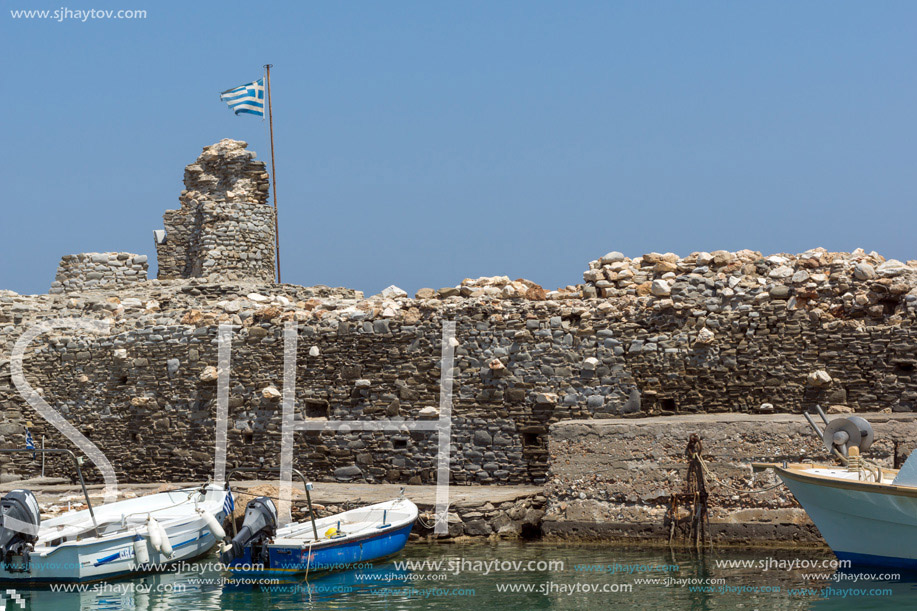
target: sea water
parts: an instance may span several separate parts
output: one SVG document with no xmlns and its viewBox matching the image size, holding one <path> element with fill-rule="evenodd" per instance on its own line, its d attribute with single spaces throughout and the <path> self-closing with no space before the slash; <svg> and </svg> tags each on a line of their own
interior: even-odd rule
<svg viewBox="0 0 917 611">
<path fill-rule="evenodd" d="M 481 611 L 492 609 L 575 609 L 579 611 L 606 609 L 859 609 L 917 608 L 917 576 L 886 569 L 838 566 L 838 561 L 827 550 L 771 551 L 711 550 L 702 553 L 654 549 L 640 550 L 601 546 L 528 543 L 410 545 L 397 557 L 348 569 L 281 580 L 238 580 L 220 570 L 214 559 L 186 564 L 176 572 L 120 581 L 29 589 L 4 587 L 0 608 L 46 610 L 228 610 L 377 609 L 381 610 L 458 609 Z"/>
</svg>

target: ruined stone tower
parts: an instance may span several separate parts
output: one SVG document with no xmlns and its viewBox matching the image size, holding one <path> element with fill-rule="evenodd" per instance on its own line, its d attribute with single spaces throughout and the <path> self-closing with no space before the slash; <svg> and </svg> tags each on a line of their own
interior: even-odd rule
<svg viewBox="0 0 917 611">
<path fill-rule="evenodd" d="M 225 139 L 203 149 L 196 162 L 186 167 L 184 178 L 185 189 L 180 196 L 180 210 L 166 210 L 163 217 L 165 230 L 154 231 L 159 266 L 158 278 L 163 280 L 196 277 L 231 280 L 252 279 L 270 282 L 275 276 L 275 210 L 268 204 L 269 180 L 264 162 L 255 160 L 255 153 L 247 149 L 247 142 Z"/>
</svg>

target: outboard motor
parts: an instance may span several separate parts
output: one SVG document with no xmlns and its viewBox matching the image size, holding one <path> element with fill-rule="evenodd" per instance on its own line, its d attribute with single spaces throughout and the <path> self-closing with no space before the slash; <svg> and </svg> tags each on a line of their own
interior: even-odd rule
<svg viewBox="0 0 917 611">
<path fill-rule="evenodd" d="M 227 565 L 243 555 L 244 547 L 252 545 L 251 563 L 255 564 L 259 563 L 267 565 L 266 551 L 261 544 L 275 535 L 277 523 L 277 510 L 270 497 L 257 497 L 248 503 L 244 517 L 243 525 L 221 556 L 221 561 Z"/>
<path fill-rule="evenodd" d="M 29 559 L 29 553 L 38 539 L 39 529 L 41 519 L 39 506 L 33 493 L 28 490 L 18 489 L 10 492 L 0 500 L 0 548 L 0 552 L 4 564 L 9 572 L 28 571 Z M 14 555 L 21 557 L 21 563 L 14 568 L 12 564 Z"/>
</svg>

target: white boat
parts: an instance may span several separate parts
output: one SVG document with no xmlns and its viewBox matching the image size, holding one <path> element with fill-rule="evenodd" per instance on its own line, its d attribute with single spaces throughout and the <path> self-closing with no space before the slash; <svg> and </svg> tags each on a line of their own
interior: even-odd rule
<svg viewBox="0 0 917 611">
<path fill-rule="evenodd" d="M 168 565 L 193 559 L 209 551 L 225 534 L 220 524 L 225 516 L 224 503 L 227 492 L 222 486 L 212 485 L 158 493 L 71 512 L 41 522 L 37 501 L 30 491 L 15 490 L 5 495 L 0 503 L 3 521 L 0 531 L 0 581 L 10 583 L 51 583 L 92 581 L 127 575 L 163 571 Z"/>
<path fill-rule="evenodd" d="M 862 459 L 859 452 L 868 448 L 872 441 L 872 431 L 867 422 L 860 417 L 840 418 L 829 421 L 821 414 L 827 426 L 823 432 L 810 420 L 810 424 L 825 441 L 826 446 L 846 465 L 757 463 L 752 466 L 757 470 L 772 468 L 797 499 L 837 557 L 854 565 L 867 565 L 917 569 L 917 451 L 911 455 L 900 470 L 885 468 Z"/>
</svg>

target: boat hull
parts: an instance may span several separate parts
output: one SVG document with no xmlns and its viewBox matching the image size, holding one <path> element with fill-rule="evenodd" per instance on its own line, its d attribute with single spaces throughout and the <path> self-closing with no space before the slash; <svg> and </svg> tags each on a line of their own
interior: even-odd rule
<svg viewBox="0 0 917 611">
<path fill-rule="evenodd" d="M 894 486 L 814 477 L 784 469 L 777 469 L 777 473 L 805 510 L 837 557 L 842 560 L 849 560 L 852 564 L 917 569 L 917 499 L 917 490 Z"/>
<path fill-rule="evenodd" d="M 317 520 L 314 526 L 310 523 L 292 524 L 278 530 L 275 537 L 264 546 L 246 545 L 242 554 L 226 567 L 236 576 L 278 576 L 301 573 L 310 573 L 341 569 L 391 556 L 400 552 L 406 544 L 418 514 L 416 505 L 402 498 L 352 510 Z"/>
<path fill-rule="evenodd" d="M 397 554 L 404 548 L 408 540 L 413 524 L 405 526 L 372 536 L 332 543 L 320 547 L 315 546 L 310 550 L 308 546 L 269 546 L 269 569 L 252 563 L 251 547 L 246 548 L 243 556 L 235 561 L 229 568 L 235 576 L 259 576 L 298 573 L 317 572 L 343 568 L 363 562 L 369 562 Z"/>
<path fill-rule="evenodd" d="M 144 525 L 138 525 L 119 532 L 108 533 L 101 537 L 88 537 L 52 546 L 37 546 L 30 554 L 28 566 L 18 556 L 9 565 L 0 561 L 0 583 L 33 584 L 88 582 L 120 577 L 161 572 L 178 563 L 190 561 L 207 553 L 218 543 L 202 515 L 196 512 L 197 507 L 210 511 L 219 522 L 225 516 L 222 507 L 223 491 L 217 487 L 209 486 L 206 498 L 196 503 L 190 502 L 182 515 L 173 514 L 161 524 L 173 550 L 170 557 L 154 549 Z M 99 525 L 117 523 L 124 513 L 144 514 L 143 508 L 155 497 L 164 498 L 162 494 L 113 503 L 95 508 Z M 53 531 L 57 524 L 88 522 L 88 513 L 83 510 L 61 516 L 43 523 L 41 532 Z M 135 555 L 135 536 L 142 533 L 142 545 L 146 546 L 148 562 L 140 565 Z M 158 516 L 156 507 L 148 507 L 151 513 Z"/>
<path fill-rule="evenodd" d="M 135 560 L 132 534 L 122 540 L 101 542 L 86 546 L 70 547 L 45 556 L 32 554 L 28 572 L 11 571 L 0 562 L 0 583 L 42 584 L 76 582 L 88 582 L 125 576 L 160 572 L 177 563 L 190 561 L 204 555 L 213 548 L 217 541 L 203 520 L 196 520 L 189 524 L 166 530 L 170 540 L 175 541 L 173 555 L 169 558 L 156 551 L 147 542 L 150 564 L 141 566 Z"/>
</svg>

